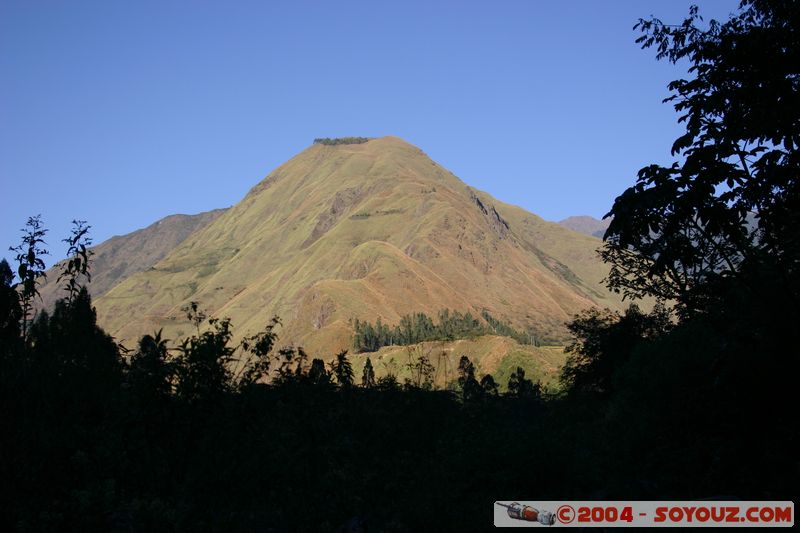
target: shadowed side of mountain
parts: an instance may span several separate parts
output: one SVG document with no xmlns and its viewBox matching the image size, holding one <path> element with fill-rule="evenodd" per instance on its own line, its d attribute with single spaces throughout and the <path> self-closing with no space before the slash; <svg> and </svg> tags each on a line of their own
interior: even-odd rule
<svg viewBox="0 0 800 533">
<path fill-rule="evenodd" d="M 161 260 L 193 233 L 207 226 L 227 210 L 223 208 L 192 215 L 178 214 L 165 217 L 145 228 L 120 236 L 115 236 L 91 248 L 92 252 L 92 280 L 86 286 L 94 298 L 98 298 L 135 273 L 148 270 Z M 40 289 L 44 308 L 49 309 L 65 292 L 56 283 L 62 264 L 58 263 L 47 272 L 47 281 Z"/>
</svg>

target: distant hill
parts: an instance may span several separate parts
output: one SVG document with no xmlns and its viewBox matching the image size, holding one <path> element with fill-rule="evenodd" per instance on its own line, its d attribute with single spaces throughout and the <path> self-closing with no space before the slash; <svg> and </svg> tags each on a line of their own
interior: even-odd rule
<svg viewBox="0 0 800 533">
<path fill-rule="evenodd" d="M 596 255 L 597 239 L 575 233 L 468 186 L 412 145 L 392 136 L 354 144 L 314 144 L 267 176 L 240 202 L 197 229 L 171 249 L 149 268 L 141 268 L 95 300 L 101 325 L 117 338 L 130 342 L 142 334 L 164 328 L 167 338 L 177 339 L 193 331 L 180 308 L 195 300 L 212 315 L 230 317 L 239 335 L 259 331 L 275 313 L 282 318 L 281 340 L 323 355 L 352 346 L 352 318 L 396 324 L 402 315 L 421 311 L 434 317 L 443 307 L 479 315 L 483 309 L 523 330 L 532 328 L 538 338 L 566 339 L 565 322 L 582 309 L 596 305 L 620 308 L 621 302 L 600 283 L 607 271 Z M 98 273 L 112 263 L 97 264 Z"/>
<path fill-rule="evenodd" d="M 580 233 L 600 238 L 602 238 L 607 228 L 610 223 L 610 219 L 599 220 L 590 216 L 572 216 L 558 222 L 558 224 L 571 230 Z"/>
<path fill-rule="evenodd" d="M 147 270 L 158 262 L 194 232 L 217 219 L 226 209 L 218 209 L 193 215 L 176 214 L 168 216 L 144 228 L 122 236 L 115 236 L 92 248 L 92 281 L 87 286 L 95 299 L 103 295 L 113 287 L 133 274 Z M 43 306 L 48 309 L 54 304 L 56 299 L 63 296 L 63 289 L 55 285 L 61 268 L 59 263 L 47 271 L 47 283 L 40 288 Z"/>
</svg>

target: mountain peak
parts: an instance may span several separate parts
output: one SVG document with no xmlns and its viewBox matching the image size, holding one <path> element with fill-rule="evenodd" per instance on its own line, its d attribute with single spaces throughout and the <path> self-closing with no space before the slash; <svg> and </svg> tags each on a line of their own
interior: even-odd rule
<svg viewBox="0 0 800 533">
<path fill-rule="evenodd" d="M 336 190 L 389 181 L 413 181 L 419 184 L 444 181 L 465 186 L 458 178 L 432 161 L 420 148 L 395 135 L 375 138 L 352 137 L 316 139 L 312 145 L 273 171 L 248 192 L 248 196 L 260 194 L 263 190 L 279 186 L 306 194 L 324 183 L 328 194 L 335 194 Z M 284 181 L 287 176 L 292 176 L 292 180 Z"/>
<path fill-rule="evenodd" d="M 389 135 L 387 136 L 370 138 L 366 137 L 319 138 L 314 140 L 312 147 L 319 147 L 322 149 L 355 150 L 369 152 L 377 152 L 396 149 L 414 151 L 422 153 L 420 149 L 402 138 L 395 136 Z"/>
<path fill-rule="evenodd" d="M 423 312 L 433 317 L 444 307 L 478 316 L 485 310 L 523 330 L 531 329 L 546 338 L 564 338 L 564 322 L 581 309 L 597 304 L 617 307 L 615 297 L 606 292 L 600 281 L 607 274 L 595 254 L 596 240 L 566 231 L 519 208 L 501 203 L 485 193 L 473 190 L 415 146 L 394 135 L 350 143 L 333 140 L 316 143 L 273 171 L 238 203 L 208 225 L 193 234 L 150 269 L 128 278 L 96 302 L 103 325 L 117 338 L 126 339 L 161 328 L 176 339 L 190 330 L 179 308 L 195 300 L 215 316 L 230 316 L 242 334 L 258 331 L 275 313 L 284 319 L 282 340 L 314 350 L 348 349 L 352 333 L 351 319 L 398 323 L 402 315 Z"/>
</svg>

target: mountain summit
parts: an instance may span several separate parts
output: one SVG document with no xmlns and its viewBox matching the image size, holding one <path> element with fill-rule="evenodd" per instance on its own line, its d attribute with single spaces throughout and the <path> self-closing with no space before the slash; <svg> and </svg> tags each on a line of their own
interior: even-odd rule
<svg viewBox="0 0 800 533">
<path fill-rule="evenodd" d="M 230 317 L 240 335 L 260 330 L 276 313 L 284 322 L 280 341 L 302 345 L 323 355 L 351 345 L 353 319 L 398 323 L 403 314 L 423 312 L 432 316 L 445 307 L 478 315 L 484 310 L 521 328 L 532 328 L 540 337 L 564 338 L 564 322 L 577 312 L 592 305 L 619 307 L 619 301 L 600 284 L 607 271 L 596 255 L 597 239 L 573 232 L 470 187 L 426 156 L 420 149 L 396 137 L 384 137 L 353 144 L 316 143 L 273 171 L 249 191 L 243 200 L 188 237 L 150 269 L 131 276 L 96 300 L 100 323 L 116 338 L 129 340 L 164 327 L 166 336 L 175 338 L 192 333 L 181 307 L 195 300 L 212 315 Z"/>
</svg>

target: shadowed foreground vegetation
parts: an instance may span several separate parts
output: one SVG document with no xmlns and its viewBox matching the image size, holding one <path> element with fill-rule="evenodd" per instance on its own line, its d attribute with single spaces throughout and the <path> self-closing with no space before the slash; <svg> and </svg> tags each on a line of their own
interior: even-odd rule
<svg viewBox="0 0 800 533">
<path fill-rule="evenodd" d="M 579 339 L 564 378 L 571 392 L 547 397 L 530 380 L 513 374 L 507 395 L 499 395 L 491 377 L 476 378 L 468 360 L 461 360 L 456 391 L 426 390 L 424 377 L 401 386 L 390 376 L 375 380 L 374 373 L 355 377 L 343 352 L 329 366 L 294 349 L 275 350 L 272 329 L 245 342 L 252 363 L 234 372 L 230 363 L 246 349 L 229 347 L 230 325 L 218 320 L 171 351 L 160 335 L 145 336 L 126 359 L 116 344 L 96 326 L 88 293 L 79 290 L 72 301 L 60 300 L 52 314 L 38 316 L 25 339 L 11 327 L 4 330 L 2 372 L 3 435 L 0 439 L 3 485 L 3 530 L 163 530 L 356 531 L 364 524 L 376 531 L 483 530 L 491 523 L 491 502 L 500 497 L 550 499 L 572 498 L 687 499 L 729 494 L 746 499 L 789 499 L 796 489 L 796 476 L 786 470 L 795 460 L 798 427 L 789 400 L 796 395 L 781 330 L 756 309 L 740 317 L 757 336 L 736 335 L 740 321 L 725 328 L 704 319 L 679 326 L 670 325 L 659 312 L 647 316 L 633 308 L 621 317 L 610 313 L 589 312 L 572 325 Z M 258 382 L 266 370 L 274 377 L 270 385 Z M 4 303 L 14 294 L 5 284 Z"/>
<path fill-rule="evenodd" d="M 97 326 L 90 297 L 81 284 L 89 275 L 85 225 L 77 222 L 60 282 L 65 292 L 51 314 L 31 315 L 43 267 L 45 233 L 37 216 L 30 220 L 16 251 L 17 272 L 0 262 L 0 479 L 0 530 L 163 531 L 215 530 L 256 531 L 477 531 L 490 527 L 495 499 L 692 499 L 718 497 L 793 501 L 798 490 L 798 323 L 800 319 L 800 184 L 797 13 L 792 1 L 746 1 L 730 21 L 700 30 L 695 11 L 681 27 L 642 20 L 643 42 L 671 61 L 690 60 L 696 78 L 672 82 L 677 109 L 686 115 L 687 132 L 672 149 L 682 160 L 669 167 L 651 166 L 615 201 L 602 255 L 612 267 L 609 286 L 631 297 L 647 296 L 667 302 L 646 314 L 633 305 L 623 313 L 589 309 L 568 325 L 574 336 L 558 396 L 545 394 L 521 373 L 514 373 L 503 396 L 488 376 L 476 376 L 469 359 L 460 359 L 456 390 L 426 388 L 425 368 L 402 386 L 389 376 L 376 380 L 371 363 L 356 377 L 344 351 L 327 364 L 298 348 L 277 348 L 277 319 L 235 347 L 228 319 L 204 316 L 195 304 L 185 310 L 197 329 L 188 339 L 168 341 L 154 332 L 127 353 Z"/>
</svg>

